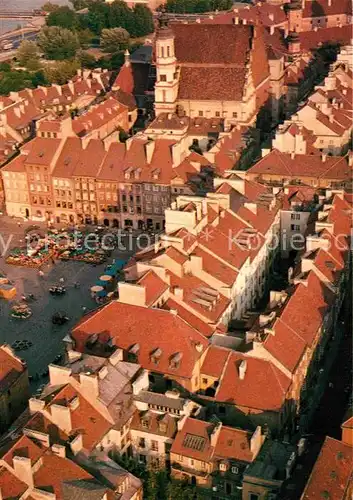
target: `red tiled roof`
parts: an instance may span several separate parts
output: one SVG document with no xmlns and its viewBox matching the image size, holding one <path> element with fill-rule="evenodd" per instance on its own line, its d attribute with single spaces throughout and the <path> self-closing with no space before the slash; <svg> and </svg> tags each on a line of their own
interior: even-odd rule
<svg viewBox="0 0 353 500">
<path fill-rule="evenodd" d="M 241 407 L 267 411 L 280 411 L 285 401 L 287 391 L 292 381 L 270 362 L 266 360 L 254 358 L 236 352 L 232 352 L 228 359 L 222 378 L 220 379 L 218 388 L 216 392 L 215 399 L 218 403 L 229 403 Z M 245 376 L 242 381 L 239 377 L 239 366 L 242 360 L 246 360 L 247 366 Z"/>
<path fill-rule="evenodd" d="M 193 328 L 199 332 L 206 337 L 210 337 L 214 332 L 214 328 L 205 321 L 204 321 L 184 307 L 175 301 L 171 297 L 163 304 L 162 309 L 168 310 L 175 310 L 180 318 L 187 323 Z"/>
<path fill-rule="evenodd" d="M 72 435 L 80 431 L 83 435 L 83 445 L 86 450 L 91 451 L 110 429 L 111 425 L 90 403 L 69 384 L 68 384 L 51 400 L 50 404 L 57 404 L 67 406 L 71 400 L 77 397 L 79 401 L 79 405 L 74 409 L 70 409 L 72 426 Z"/>
<path fill-rule="evenodd" d="M 352 15 L 352 6 L 350 0 L 305 0 L 303 12 L 303 18 L 313 18 L 317 17 L 321 18 L 327 16 L 337 15 L 342 14 L 347 14 Z"/>
<path fill-rule="evenodd" d="M 260 160 L 252 167 L 248 171 L 249 174 L 270 175 L 297 177 L 315 177 L 319 178 L 347 180 L 352 176 L 352 167 L 349 167 L 345 157 L 332 157 L 328 156 L 324 162 L 321 157 L 313 155 L 296 155 L 293 159 L 289 153 L 283 153 L 275 149 Z"/>
<path fill-rule="evenodd" d="M 211 459 L 215 448 L 211 446 L 210 437 L 214 424 L 207 422 L 187 417 L 185 422 L 181 430 L 177 434 L 171 448 L 171 453 L 184 456 L 198 460 L 209 462 Z M 192 447 L 192 437 L 198 437 L 200 444 L 198 447 Z"/>
<path fill-rule="evenodd" d="M 230 267 L 225 263 L 217 259 L 217 257 L 212 255 L 206 251 L 197 246 L 191 254 L 202 258 L 202 270 L 208 274 L 221 282 L 225 285 L 232 286 L 238 276 L 238 272 Z"/>
<path fill-rule="evenodd" d="M 114 301 L 96 312 L 87 319 L 83 319 L 72 331 L 72 335 L 76 342 L 76 348 L 80 351 L 84 351 L 86 342 L 92 334 L 98 334 L 99 341 L 106 342 L 110 337 L 115 345 L 127 351 L 135 344 L 139 344 L 138 362 L 145 368 L 154 371 L 188 378 L 192 376 L 194 365 L 201 355 L 208 343 L 206 338 L 185 322 L 180 317 L 166 311 L 125 304 Z M 154 363 L 151 358 L 151 352 L 158 348 L 163 351 L 158 364 Z M 173 356 L 180 352 L 182 356 L 178 366 L 174 368 L 170 363 Z M 119 318 L 118 323 L 115 318 Z"/>
<path fill-rule="evenodd" d="M 342 44 L 349 44 L 352 34 L 352 24 L 348 24 L 341 27 L 336 27 L 320 28 L 316 31 L 312 30 L 298 33 L 301 47 L 302 50 L 306 50 L 317 49 L 320 45 L 331 42 Z M 334 4 L 335 2 L 331 2 Z"/>
<path fill-rule="evenodd" d="M 26 367 L 21 361 L 21 360 L 14 355 L 15 354 L 11 355 L 6 349 L 11 349 L 7 346 L 0 346 L 0 391 L 6 391 L 9 386 L 13 384 L 18 377 L 25 371 Z"/>
<path fill-rule="evenodd" d="M 25 161 L 26 165 L 39 165 L 50 166 L 52 162 L 60 144 L 60 139 L 45 138 L 37 137 L 31 141 L 31 146 L 27 157 Z"/>
<path fill-rule="evenodd" d="M 1 458 L 5 461 L 13 468 L 13 457 L 17 456 L 22 457 L 31 458 L 32 465 L 42 456 L 45 451 L 43 448 L 34 443 L 31 439 L 24 435 L 25 436 L 20 437 L 6 454 Z"/>
<path fill-rule="evenodd" d="M 294 372 L 303 355 L 306 348 L 311 346 L 322 324 L 325 312 L 327 308 L 331 303 L 333 299 L 333 294 L 320 280 L 312 270 L 308 276 L 307 285 L 299 284 L 290 298 L 283 308 L 280 318 L 277 319 L 273 327 L 274 335 L 269 334 L 264 343 L 264 347 L 290 371 Z"/>
<path fill-rule="evenodd" d="M 27 484 L 26 484 L 19 479 L 9 470 L 4 466 L 0 466 L 0 488 L 3 500 L 15 500 L 20 498 L 28 488 Z"/>
<path fill-rule="evenodd" d="M 138 280 L 137 284 L 141 286 L 145 287 L 146 299 L 146 306 L 148 307 L 152 306 L 165 291 L 169 288 L 167 283 L 165 283 L 153 270 L 149 270 Z"/>
<path fill-rule="evenodd" d="M 70 460 L 53 454 L 46 454 L 41 458 L 42 462 L 41 466 L 38 469 L 33 475 L 35 488 L 44 489 L 42 490 L 53 492 L 57 500 L 63 500 L 63 494 L 62 487 L 64 482 L 84 480 L 93 480 L 92 476 L 79 466 Z"/>
<path fill-rule="evenodd" d="M 220 379 L 222 372 L 227 360 L 231 353 L 232 352 L 228 349 L 213 345 L 210 345 L 208 349 L 204 360 L 200 370 L 202 375 L 209 376 Z"/>
<path fill-rule="evenodd" d="M 353 448 L 347 444 L 327 436 L 322 447 L 302 496 L 302 500 L 316 500 L 320 498 L 328 498 L 334 500 L 342 500 L 349 497 L 348 489 L 351 487 L 353 467 L 352 462 Z"/>
<path fill-rule="evenodd" d="M 241 101 L 245 82 L 245 68 L 221 67 L 190 67 L 182 66 L 180 76 L 178 97 L 180 100 L 185 99 L 195 100 L 199 99 L 204 100 L 220 100 Z M 203 84 L 200 86 L 200 81 Z"/>
<path fill-rule="evenodd" d="M 127 119 L 127 107 L 117 101 L 116 99 L 110 97 L 91 109 L 85 114 L 73 120 L 72 125 L 73 130 L 78 136 L 82 136 L 91 131 L 96 130 L 108 123 L 114 120 L 116 121 L 119 115 L 126 113 L 126 121 Z"/>
<path fill-rule="evenodd" d="M 246 462 L 250 462 L 254 459 L 250 449 L 250 443 L 251 433 L 238 429 L 222 426 L 221 429 L 217 429 L 215 424 L 187 417 L 182 428 L 177 434 L 171 449 L 172 453 L 207 462 L 210 462 L 213 458 L 220 459 L 226 459 L 230 458 Z M 215 442 L 213 446 L 211 444 L 211 434 L 215 430 Z M 193 445 L 197 439 L 197 446 Z"/>
<path fill-rule="evenodd" d="M 217 441 L 215 448 L 214 456 L 221 459 L 230 459 L 239 460 L 250 463 L 253 459 L 253 455 L 250 449 L 250 441 L 252 434 L 247 431 L 224 426 L 222 426 Z"/>
<path fill-rule="evenodd" d="M 121 68 L 119 72 L 113 85 L 113 89 L 115 88 L 119 88 L 124 92 L 128 94 L 132 94 L 134 89 L 134 78 L 131 64 L 124 64 Z"/>
</svg>

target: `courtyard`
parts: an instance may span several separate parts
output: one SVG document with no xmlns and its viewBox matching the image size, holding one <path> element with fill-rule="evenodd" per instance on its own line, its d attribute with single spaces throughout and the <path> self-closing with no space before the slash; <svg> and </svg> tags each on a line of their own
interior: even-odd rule
<svg viewBox="0 0 353 500">
<path fill-rule="evenodd" d="M 112 259 L 127 261 L 135 251 L 136 239 L 127 236 L 121 240 L 127 248 L 132 240 L 132 248 L 125 250 L 115 248 L 104 264 L 92 265 L 83 262 L 58 260 L 45 263 L 41 268 L 43 275 L 36 269 L 11 265 L 5 262 L 6 254 L 0 258 L 0 272 L 13 282 L 17 291 L 16 297 L 11 302 L 0 298 L 0 343 L 6 343 L 10 345 L 15 341 L 29 341 L 33 344 L 28 349 L 17 351 L 17 355 L 26 361 L 32 381 L 33 390 L 40 385 L 46 382 L 47 367 L 59 354 L 63 353 L 64 346 L 62 340 L 79 319 L 88 312 L 98 307 L 96 302 L 91 298 L 90 289 L 104 272 L 106 265 L 112 262 Z M 4 242 L 8 241 L 9 235 L 13 235 L 8 250 L 16 246 L 23 245 L 25 230 L 29 227 L 29 223 L 21 223 L 20 227 L 16 221 L 1 217 L 0 224 L 0 231 Z M 27 302 L 32 311 L 31 317 L 27 319 L 12 318 L 10 313 L 12 306 L 20 301 L 22 295 L 27 296 L 32 293 L 35 299 Z M 57 312 L 63 312 L 70 320 L 62 326 L 52 324 L 52 316 Z M 60 283 L 66 288 L 66 294 L 59 296 L 52 296 L 49 292 L 49 288 Z M 75 287 L 75 283 L 79 283 L 79 287 Z"/>
</svg>

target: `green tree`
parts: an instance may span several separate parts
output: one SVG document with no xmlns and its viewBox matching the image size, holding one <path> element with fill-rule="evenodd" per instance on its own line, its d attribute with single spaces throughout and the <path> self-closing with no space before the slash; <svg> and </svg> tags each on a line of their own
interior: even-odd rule
<svg viewBox="0 0 353 500">
<path fill-rule="evenodd" d="M 44 12 L 50 13 L 55 11 L 55 10 L 59 8 L 59 5 L 56 4 L 49 1 L 45 3 L 41 8 Z"/>
<path fill-rule="evenodd" d="M 20 45 L 17 51 L 16 56 L 18 61 L 21 66 L 25 67 L 29 70 L 34 70 L 32 71 L 38 70 L 40 66 L 39 57 L 39 52 L 38 47 L 36 43 L 30 40 L 23 40 Z"/>
<path fill-rule="evenodd" d="M 87 52 L 83 50 L 79 50 L 77 54 L 77 58 L 83 68 L 87 68 L 91 69 L 96 67 L 96 59 L 92 55 Z"/>
<path fill-rule="evenodd" d="M 24 71 L 11 71 L 7 72 L 0 73 L 0 95 L 7 95 L 12 91 L 16 92 L 21 90 L 25 88 L 33 88 L 34 86 L 31 73 Z"/>
<path fill-rule="evenodd" d="M 101 2 L 101 3 L 105 1 L 103 0 L 69 0 L 75 10 L 81 10 L 85 8 L 87 8 L 95 2 L 97 3 Z"/>
<path fill-rule="evenodd" d="M 78 18 L 78 14 L 67 6 L 63 6 L 56 9 L 50 13 L 46 20 L 46 24 L 49 26 L 57 26 L 68 29 L 73 30 L 79 26 Z"/>
<path fill-rule="evenodd" d="M 44 73 L 46 80 L 50 83 L 56 83 L 61 85 L 65 83 L 75 75 L 80 66 L 80 62 L 75 59 L 70 61 L 58 61 L 54 64 L 49 65 L 44 69 Z"/>
<path fill-rule="evenodd" d="M 100 43 L 101 47 L 104 51 L 112 53 L 125 48 L 128 46 L 129 38 L 129 33 L 123 28 L 114 28 L 110 29 L 103 29 L 101 35 Z"/>
<path fill-rule="evenodd" d="M 153 16 L 151 10 L 146 6 L 141 4 L 137 4 L 134 8 L 133 12 L 134 16 L 134 30 L 131 34 L 137 37 L 144 36 L 148 34 L 153 33 L 154 29 L 154 25 Z"/>
<path fill-rule="evenodd" d="M 90 46 L 92 42 L 94 35 L 90 30 L 86 28 L 86 29 L 79 30 L 78 29 L 77 34 L 80 44 L 80 46 L 84 48 Z"/>
<path fill-rule="evenodd" d="M 57 60 L 62 60 L 69 59 L 75 56 L 76 52 L 79 47 L 79 42 L 77 34 L 70 31 L 70 30 L 55 26 L 44 27 L 40 33 L 38 39 L 39 46 L 43 51 L 48 59 Z"/>
<path fill-rule="evenodd" d="M 84 21 L 86 25 L 92 32 L 96 34 L 100 34 L 103 29 L 106 28 L 114 27 L 110 21 L 110 6 L 107 4 L 98 3 L 94 3 L 89 6 L 89 11 L 87 15 L 88 16 L 84 16 Z"/>
</svg>

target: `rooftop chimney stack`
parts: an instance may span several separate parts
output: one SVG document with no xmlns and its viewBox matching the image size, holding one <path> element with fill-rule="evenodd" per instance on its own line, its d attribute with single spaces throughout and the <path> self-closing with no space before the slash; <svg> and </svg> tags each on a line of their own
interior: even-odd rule
<svg viewBox="0 0 353 500">
<path fill-rule="evenodd" d="M 239 366 L 239 379 L 244 381 L 247 368 L 247 362 L 246 360 L 242 360 Z"/>
<path fill-rule="evenodd" d="M 34 484 L 32 470 L 31 461 L 29 458 L 17 456 L 13 456 L 13 467 L 15 471 L 15 475 L 22 481 L 30 487 L 34 488 Z"/>
</svg>

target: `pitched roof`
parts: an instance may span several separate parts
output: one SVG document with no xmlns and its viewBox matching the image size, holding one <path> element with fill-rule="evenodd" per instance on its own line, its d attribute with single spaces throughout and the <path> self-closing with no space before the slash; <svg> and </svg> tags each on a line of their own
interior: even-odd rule
<svg viewBox="0 0 353 500">
<path fill-rule="evenodd" d="M 138 280 L 137 284 L 141 286 L 145 287 L 146 293 L 146 306 L 148 307 L 153 305 L 168 288 L 168 284 L 161 279 L 153 270 L 149 270 Z"/>
<path fill-rule="evenodd" d="M 125 304 L 115 301 L 99 310 L 94 314 L 83 320 L 73 329 L 72 334 L 77 343 L 76 348 L 80 351 L 84 351 L 86 342 L 92 334 L 98 334 L 99 340 L 106 343 L 110 337 L 114 345 L 127 351 L 134 345 L 139 345 L 138 361 L 141 366 L 152 371 L 184 377 L 191 377 L 196 361 L 201 355 L 208 343 L 205 337 L 198 332 L 178 316 L 164 310 L 148 308 Z M 160 349 L 162 353 L 157 364 L 151 359 L 151 355 L 155 349 Z M 173 364 L 173 358 L 177 357 L 179 361 Z M 118 323 L 115 318 L 119 318 Z"/>
<path fill-rule="evenodd" d="M 12 352 L 11 348 L 3 344 L 0 348 L 0 391 L 6 391 L 17 379 L 26 369 L 26 365 L 16 356 Z"/>
<path fill-rule="evenodd" d="M 81 480 L 92 480 L 92 476 L 79 466 L 69 459 L 48 453 L 41 457 L 41 465 L 33 474 L 35 488 L 37 488 L 54 493 L 57 500 L 63 500 L 63 483 L 68 481 Z"/>
<path fill-rule="evenodd" d="M 32 465 L 41 457 L 46 450 L 36 444 L 27 436 L 23 435 L 18 439 L 2 458 L 3 460 L 7 462 L 9 466 L 13 467 L 13 458 L 17 456 L 31 459 Z"/>
<path fill-rule="evenodd" d="M 238 429 L 223 426 L 219 429 L 217 425 L 212 423 L 199 420 L 193 418 L 187 417 L 182 427 L 177 434 L 173 443 L 171 450 L 172 453 L 207 462 L 210 462 L 213 458 L 220 459 L 231 459 L 240 460 L 246 462 L 251 462 L 253 458 L 250 448 L 250 443 L 251 433 Z M 211 435 L 215 432 L 213 445 L 212 446 Z"/>
<path fill-rule="evenodd" d="M 27 484 L 26 484 L 19 479 L 4 465 L 0 465 L 0 488 L 3 500 L 13 500 L 19 499 L 28 488 Z"/>
<path fill-rule="evenodd" d="M 301 500 L 315 500 L 319 498 L 325 498 L 337 500 L 342 500 L 348 497 L 348 488 L 352 488 L 352 476 L 353 468 L 352 461 L 353 447 L 330 437 L 326 437 L 302 496 Z"/>
<path fill-rule="evenodd" d="M 287 391 L 291 382 L 284 374 L 269 361 L 248 356 L 236 352 L 232 352 L 227 361 L 215 395 L 215 400 L 219 403 L 228 403 L 243 407 L 266 411 L 280 411 L 285 401 Z M 244 379 L 242 381 L 239 376 L 239 365 L 244 359 L 246 362 L 246 370 Z"/>
<path fill-rule="evenodd" d="M 288 177 L 311 177 L 342 180 L 348 180 L 352 175 L 352 167 L 349 167 L 345 157 L 335 157 L 327 156 L 324 162 L 320 156 L 310 155 L 298 155 L 292 156 L 288 153 L 283 153 L 274 149 L 261 159 L 252 167 L 248 170 L 248 174 L 269 175 L 275 175 Z"/>
</svg>

